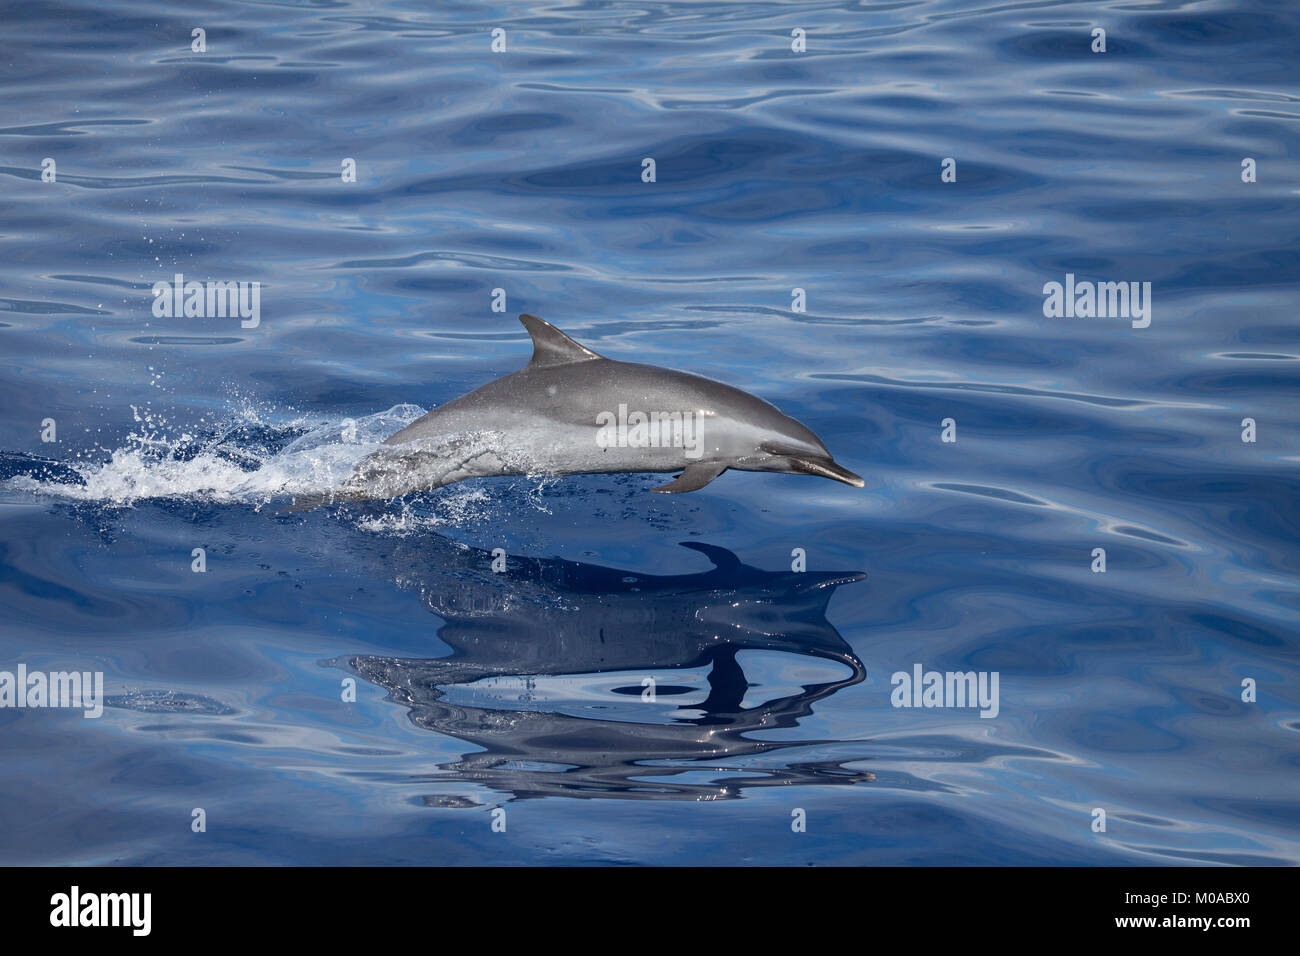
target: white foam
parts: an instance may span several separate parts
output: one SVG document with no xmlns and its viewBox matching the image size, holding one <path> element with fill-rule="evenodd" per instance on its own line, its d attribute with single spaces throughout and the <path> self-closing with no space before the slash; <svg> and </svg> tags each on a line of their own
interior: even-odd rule
<svg viewBox="0 0 1300 956">
<path fill-rule="evenodd" d="M 19 476 L 5 483 L 8 488 L 46 496 L 126 506 L 147 499 L 186 499 L 219 503 L 249 503 L 261 505 L 278 496 L 326 493 L 338 487 L 361 459 L 378 448 L 384 438 L 425 414 L 421 407 L 405 403 L 376 414 L 353 419 L 320 420 L 277 451 L 267 451 L 263 438 L 277 439 L 306 426 L 304 419 L 270 424 L 259 410 L 246 406 L 239 409 L 210 438 L 197 439 L 186 431 L 168 437 L 165 424 L 156 413 L 135 411 L 135 419 L 143 428 L 129 436 L 124 446 L 108 452 L 90 452 L 64 464 L 82 479 L 81 485 Z M 250 429 L 257 429 L 253 438 L 246 437 Z M 194 454 L 196 440 L 202 447 Z"/>
<path fill-rule="evenodd" d="M 431 511 L 416 514 L 405 501 L 400 511 L 364 516 L 357 519 L 355 526 L 360 530 L 391 537 L 404 537 L 418 535 L 452 526 L 457 526 L 481 516 L 492 502 L 488 492 L 484 487 L 451 486 L 430 504 Z"/>
</svg>

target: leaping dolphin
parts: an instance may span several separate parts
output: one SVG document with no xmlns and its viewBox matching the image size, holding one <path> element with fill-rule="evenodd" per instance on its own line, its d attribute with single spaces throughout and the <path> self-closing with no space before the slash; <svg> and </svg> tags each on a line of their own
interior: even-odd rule
<svg viewBox="0 0 1300 956">
<path fill-rule="evenodd" d="M 840 466 L 813 432 L 758 397 L 708 378 L 658 367 L 606 359 L 535 315 L 519 316 L 535 346 L 529 365 L 440 406 L 388 438 L 381 449 L 364 460 L 334 494 L 297 498 L 292 510 L 305 510 L 328 502 L 384 499 L 430 490 L 474 477 L 538 474 L 681 472 L 674 480 L 650 490 L 671 494 L 699 490 L 728 469 L 817 475 L 862 488 L 864 479 Z"/>
</svg>

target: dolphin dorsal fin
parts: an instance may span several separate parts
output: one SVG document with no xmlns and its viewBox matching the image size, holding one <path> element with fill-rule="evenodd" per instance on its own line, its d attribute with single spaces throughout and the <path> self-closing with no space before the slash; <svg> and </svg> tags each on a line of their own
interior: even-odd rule
<svg viewBox="0 0 1300 956">
<path fill-rule="evenodd" d="M 600 355 L 580 344 L 546 321 L 530 314 L 522 314 L 518 317 L 532 338 L 534 350 L 529 366 L 546 367 L 600 359 Z"/>
</svg>

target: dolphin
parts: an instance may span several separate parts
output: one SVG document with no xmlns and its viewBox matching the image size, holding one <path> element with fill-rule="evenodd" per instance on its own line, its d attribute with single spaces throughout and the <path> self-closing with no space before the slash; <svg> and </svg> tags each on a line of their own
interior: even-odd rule
<svg viewBox="0 0 1300 956">
<path fill-rule="evenodd" d="M 826 447 L 810 429 L 763 400 L 726 384 L 689 373 L 604 358 L 537 316 L 522 314 L 519 319 L 532 338 L 533 356 L 527 366 L 440 406 L 385 440 L 384 447 L 363 460 L 335 493 L 296 499 L 290 510 L 306 510 L 328 502 L 385 499 L 430 490 L 474 477 L 533 474 L 640 473 L 680 472 L 673 480 L 650 490 L 667 494 L 700 490 L 728 469 L 817 475 L 862 488 L 864 479 L 837 464 Z"/>
</svg>

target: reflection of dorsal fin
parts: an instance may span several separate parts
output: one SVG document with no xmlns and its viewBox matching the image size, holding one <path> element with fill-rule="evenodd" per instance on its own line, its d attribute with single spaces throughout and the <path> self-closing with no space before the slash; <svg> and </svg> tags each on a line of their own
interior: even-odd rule
<svg viewBox="0 0 1300 956">
<path fill-rule="evenodd" d="M 714 565 L 717 569 L 725 571 L 736 571 L 743 567 L 738 557 L 728 549 L 703 542 L 689 541 L 687 542 L 678 542 L 681 546 L 695 550 L 705 555 Z"/>
<path fill-rule="evenodd" d="M 534 352 L 529 366 L 546 367 L 600 359 L 600 355 L 580 344 L 546 321 L 529 314 L 521 314 L 519 318 L 531 336 L 534 346 Z"/>
</svg>

